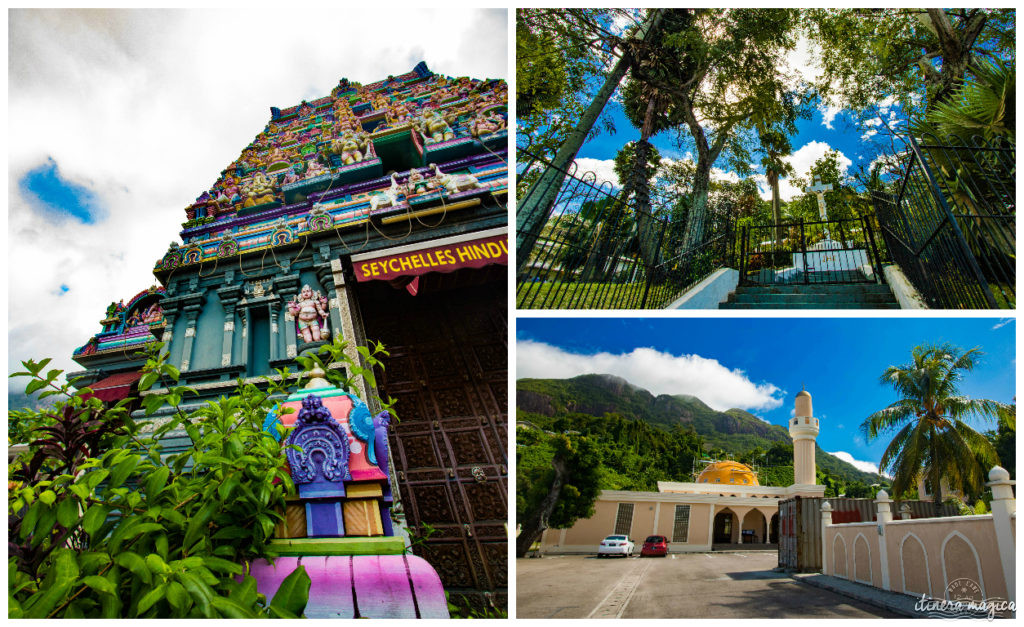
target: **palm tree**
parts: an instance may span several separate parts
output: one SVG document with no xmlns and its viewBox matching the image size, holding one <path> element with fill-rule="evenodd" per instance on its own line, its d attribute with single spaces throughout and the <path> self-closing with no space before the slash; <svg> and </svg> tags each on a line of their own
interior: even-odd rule
<svg viewBox="0 0 1024 627">
<path fill-rule="evenodd" d="M 964 373 L 971 371 L 982 354 L 977 346 L 965 352 L 957 347 L 946 344 L 916 346 L 912 352 L 912 362 L 899 366 L 889 366 L 880 378 L 882 385 L 891 385 L 900 397 L 897 401 L 870 416 L 862 423 L 861 428 L 869 442 L 883 434 L 897 430 L 880 460 L 880 468 L 893 474 L 893 494 L 901 494 L 915 486 L 918 478 L 924 475 L 934 496 L 934 516 L 940 516 L 942 502 L 941 482 L 945 481 L 950 488 L 966 494 L 981 491 L 986 469 L 998 464 L 998 457 L 991 442 L 965 423 L 968 417 L 996 418 L 1009 410 L 1009 406 L 998 401 L 971 399 L 960 395 L 958 387 Z"/>
<path fill-rule="evenodd" d="M 792 152 L 792 146 L 786 134 L 775 129 L 759 130 L 760 151 L 764 154 L 760 164 L 765 168 L 767 180 L 772 190 L 772 214 L 775 227 L 775 238 L 776 246 L 780 246 L 783 236 L 781 221 L 781 201 L 779 191 L 779 178 L 792 175 L 794 171 L 793 165 L 783 159 Z"/>
</svg>

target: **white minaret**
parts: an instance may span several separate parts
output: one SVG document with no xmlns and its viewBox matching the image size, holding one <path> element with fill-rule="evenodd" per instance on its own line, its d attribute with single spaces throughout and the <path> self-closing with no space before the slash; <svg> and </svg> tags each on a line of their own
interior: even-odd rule
<svg viewBox="0 0 1024 627">
<path fill-rule="evenodd" d="M 813 416 L 811 395 L 803 389 L 797 396 L 795 402 L 795 416 L 789 422 L 789 432 L 793 440 L 794 450 L 794 485 L 816 485 L 815 443 L 819 431 L 819 421 Z"/>
</svg>

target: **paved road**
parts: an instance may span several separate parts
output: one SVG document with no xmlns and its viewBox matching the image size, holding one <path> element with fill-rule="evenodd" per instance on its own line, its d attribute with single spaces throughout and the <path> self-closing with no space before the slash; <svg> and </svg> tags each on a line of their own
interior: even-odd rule
<svg viewBox="0 0 1024 627">
<path fill-rule="evenodd" d="M 628 558 L 598 559 L 593 556 L 550 556 L 538 559 L 517 559 L 517 618 L 788 618 L 792 617 L 839 618 L 897 617 L 896 615 L 849 598 L 795 581 L 785 574 L 772 572 L 777 563 L 776 552 L 678 554 L 662 558 Z"/>
</svg>

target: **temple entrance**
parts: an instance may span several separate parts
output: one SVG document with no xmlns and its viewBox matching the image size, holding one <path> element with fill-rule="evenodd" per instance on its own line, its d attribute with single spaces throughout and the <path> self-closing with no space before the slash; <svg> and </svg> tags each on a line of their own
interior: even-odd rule
<svg viewBox="0 0 1024 627">
<path fill-rule="evenodd" d="M 769 543 L 775 544 L 779 542 L 779 517 L 777 513 L 771 517 L 769 528 Z"/>
<path fill-rule="evenodd" d="M 717 513 L 714 518 L 713 529 L 713 544 L 726 544 L 736 542 L 733 538 L 734 528 L 736 526 L 735 515 L 731 510 L 726 509 Z"/>
<path fill-rule="evenodd" d="M 410 529 L 426 535 L 428 527 L 434 530 L 413 551 L 433 564 L 453 602 L 462 594 L 476 607 L 507 607 L 507 370 L 507 296 L 504 265 L 485 269 L 423 275 L 418 296 L 380 281 L 361 284 L 357 290 L 366 339 L 383 342 L 390 354 L 377 381 L 381 395 L 395 398 L 397 418 L 390 439 L 402 503 Z"/>
</svg>

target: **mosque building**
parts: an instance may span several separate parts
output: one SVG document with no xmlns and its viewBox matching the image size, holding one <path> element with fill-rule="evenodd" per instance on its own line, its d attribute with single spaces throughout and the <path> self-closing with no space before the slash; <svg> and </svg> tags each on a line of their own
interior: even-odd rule
<svg viewBox="0 0 1024 627">
<path fill-rule="evenodd" d="M 717 461 L 707 465 L 697 476 L 694 482 L 658 482 L 656 492 L 603 490 L 597 498 L 594 515 L 566 529 L 547 529 L 541 537 L 540 553 L 594 553 L 602 539 L 611 534 L 628 535 L 639 546 L 649 535 L 661 535 L 668 539 L 670 552 L 695 552 L 712 550 L 713 545 L 746 543 L 773 544 L 779 541 L 779 501 L 796 497 L 824 497 L 825 486 L 816 484 L 815 445 L 820 423 L 813 415 L 811 395 L 804 389 L 796 396 L 794 416 L 787 425 L 794 444 L 794 484 L 784 487 L 761 486 L 752 468 L 734 461 Z"/>
</svg>

